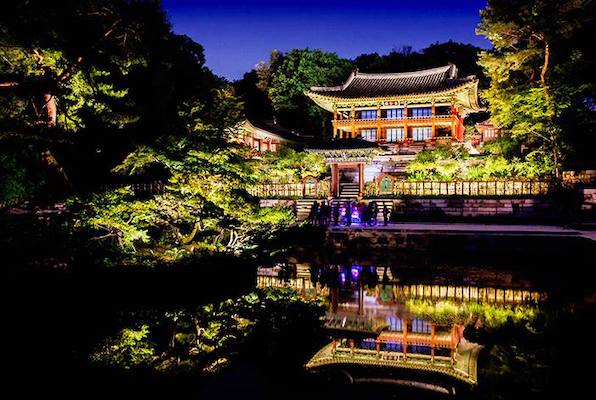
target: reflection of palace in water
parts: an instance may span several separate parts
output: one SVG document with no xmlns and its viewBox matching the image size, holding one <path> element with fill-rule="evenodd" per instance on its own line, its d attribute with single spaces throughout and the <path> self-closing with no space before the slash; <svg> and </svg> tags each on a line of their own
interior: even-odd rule
<svg viewBox="0 0 596 400">
<path fill-rule="evenodd" d="M 460 285 L 424 284 L 401 282 L 398 277 L 393 276 L 390 269 L 356 265 L 344 266 L 311 267 L 299 264 L 272 268 L 260 268 L 257 275 L 257 287 L 292 287 L 306 297 L 323 296 L 329 299 L 329 310 L 325 318 L 325 326 L 331 338 L 331 343 L 321 349 L 306 365 L 310 369 L 355 367 L 396 368 L 402 371 L 429 373 L 471 384 L 477 384 L 476 364 L 480 346 L 463 338 L 464 326 L 458 322 L 432 321 L 426 316 L 417 314 L 406 305 L 412 301 L 423 301 L 433 305 L 438 302 L 475 303 L 505 306 L 542 301 L 544 294 L 524 288 L 464 286 Z M 430 389 L 450 392 L 442 386 L 431 385 Z M 421 382 L 408 381 L 408 385 L 429 385 Z"/>
</svg>

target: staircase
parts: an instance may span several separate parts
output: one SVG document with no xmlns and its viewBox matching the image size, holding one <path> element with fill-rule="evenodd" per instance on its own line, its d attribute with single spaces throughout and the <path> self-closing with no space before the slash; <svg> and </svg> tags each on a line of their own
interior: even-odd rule
<svg viewBox="0 0 596 400">
<path fill-rule="evenodd" d="M 340 183 L 339 192 L 339 198 L 346 199 L 354 199 L 358 197 L 359 191 L 359 184 L 357 183 Z"/>
<path fill-rule="evenodd" d="M 379 215 L 378 216 L 379 221 L 382 221 L 383 216 L 382 211 L 383 213 L 383 207 L 386 205 L 390 213 L 391 211 L 392 213 L 393 201 L 394 200 L 388 199 L 376 199 L 370 201 L 376 201 L 376 202 L 378 206 L 378 211 Z"/>
<path fill-rule="evenodd" d="M 296 201 L 296 217 L 297 221 L 303 221 L 307 219 L 311 209 L 312 205 L 315 201 L 318 201 L 315 199 L 299 199 L 297 200 Z"/>
</svg>

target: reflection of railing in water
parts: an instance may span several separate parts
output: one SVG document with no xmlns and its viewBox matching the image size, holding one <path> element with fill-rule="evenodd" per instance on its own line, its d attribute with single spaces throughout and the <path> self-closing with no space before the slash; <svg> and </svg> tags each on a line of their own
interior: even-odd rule
<svg viewBox="0 0 596 400">
<path fill-rule="evenodd" d="M 540 302 L 546 300 L 546 293 L 523 289 L 503 289 L 491 287 L 438 285 L 403 284 L 391 284 L 394 298 L 399 299 L 417 299 L 440 300 L 470 301 L 482 303 L 510 304 L 534 302 Z M 291 287 L 301 292 L 307 290 L 315 290 L 314 285 L 308 277 L 303 277 L 291 278 L 287 280 L 271 275 L 257 275 L 257 287 Z"/>
<path fill-rule="evenodd" d="M 540 292 L 521 289 L 501 289 L 492 287 L 429 285 L 422 285 L 412 284 L 410 285 L 393 285 L 393 292 L 395 297 L 399 299 L 404 299 L 408 298 L 413 299 L 444 300 L 471 301 L 485 303 L 512 303 L 539 302 L 545 300 L 546 295 Z"/>
<path fill-rule="evenodd" d="M 477 384 L 476 363 L 480 346 L 472 345 L 462 351 L 457 357 L 457 361 L 453 363 L 450 357 L 436 356 L 431 363 L 427 355 L 417 354 L 411 354 L 405 358 L 401 353 L 393 351 L 380 351 L 356 348 L 336 347 L 333 343 L 322 348 L 306 365 L 307 369 L 312 369 L 336 365 L 346 365 L 400 368 L 443 374 L 471 384 Z"/>
<path fill-rule="evenodd" d="M 290 287 L 298 291 L 310 290 L 314 290 L 315 288 L 310 279 L 305 277 L 292 278 L 287 280 L 285 280 L 276 276 L 262 275 L 257 275 L 257 287 L 261 288 L 268 287 Z"/>
</svg>

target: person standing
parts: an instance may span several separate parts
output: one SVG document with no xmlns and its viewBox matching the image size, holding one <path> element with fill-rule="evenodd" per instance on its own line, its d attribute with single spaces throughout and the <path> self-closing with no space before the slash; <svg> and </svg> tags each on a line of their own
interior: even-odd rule
<svg viewBox="0 0 596 400">
<path fill-rule="evenodd" d="M 338 226 L 339 224 L 340 212 L 340 203 L 338 202 L 337 201 L 333 207 L 333 222 L 335 226 Z"/>
<path fill-rule="evenodd" d="M 372 225 L 375 226 L 377 225 L 378 208 L 378 203 L 375 201 L 373 201 L 372 206 L 371 219 L 372 217 Z"/>
<path fill-rule="evenodd" d="M 387 226 L 388 224 L 389 215 L 390 213 L 388 208 L 386 204 L 384 204 L 383 209 L 383 216 L 384 226 Z"/>
<path fill-rule="evenodd" d="M 318 220 L 319 226 L 324 226 L 326 225 L 327 215 L 327 205 L 324 199 L 321 203 L 320 210 L 319 208 Z"/>
<path fill-rule="evenodd" d="M 314 225 L 316 224 L 317 216 L 319 212 L 319 206 L 317 201 L 315 201 L 311 206 L 310 212 L 309 213 L 308 220 L 309 224 Z"/>
<path fill-rule="evenodd" d="M 352 222 L 352 204 L 349 200 L 346 205 L 346 226 L 351 226 Z"/>
</svg>

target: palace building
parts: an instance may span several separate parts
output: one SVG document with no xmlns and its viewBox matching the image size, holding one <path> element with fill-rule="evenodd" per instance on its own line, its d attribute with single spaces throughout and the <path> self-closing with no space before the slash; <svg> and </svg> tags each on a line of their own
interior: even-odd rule
<svg viewBox="0 0 596 400">
<path fill-rule="evenodd" d="M 312 141 L 313 136 L 302 135 L 284 128 L 274 121 L 260 121 L 251 119 L 247 119 L 238 125 L 238 134 L 235 141 L 251 147 L 257 155 L 269 152 L 277 153 L 282 147 L 296 147 L 301 148 Z"/>
<path fill-rule="evenodd" d="M 473 76 L 459 78 L 456 66 L 452 64 L 442 67 L 413 72 L 368 74 L 354 71 L 343 85 L 331 87 L 313 87 L 306 94 L 323 109 L 333 113 L 333 137 L 338 139 L 347 138 L 360 138 L 368 141 L 388 144 L 404 142 L 409 143 L 430 141 L 445 137 L 461 141 L 464 133 L 463 118 L 467 113 L 480 110 L 477 97 L 478 79 Z"/>
<path fill-rule="evenodd" d="M 356 192 L 362 196 L 365 182 L 378 179 L 384 175 L 395 176 L 402 172 L 418 151 L 442 143 L 462 142 L 464 138 L 463 118 L 469 113 L 481 110 L 478 101 L 478 80 L 475 76 L 459 77 L 456 65 L 450 64 L 446 66 L 413 72 L 393 73 L 367 73 L 353 72 L 343 85 L 330 87 L 313 87 L 306 93 L 316 104 L 333 114 L 333 143 L 308 150 L 321 153 L 326 159 L 332 170 L 332 191 L 334 196 Z"/>
</svg>

